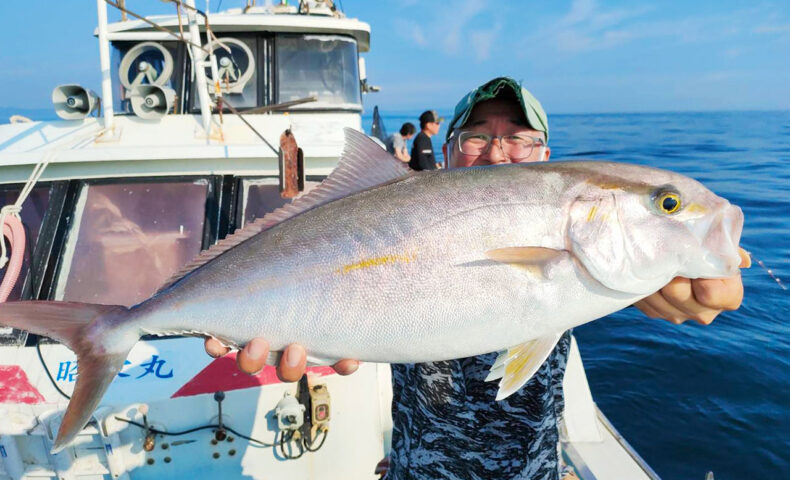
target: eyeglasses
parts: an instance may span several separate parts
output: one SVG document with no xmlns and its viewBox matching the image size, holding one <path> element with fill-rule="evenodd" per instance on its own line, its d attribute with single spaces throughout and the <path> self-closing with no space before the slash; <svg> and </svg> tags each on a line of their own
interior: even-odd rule
<svg viewBox="0 0 790 480">
<path fill-rule="evenodd" d="M 461 131 L 458 135 L 458 143 L 459 149 L 463 154 L 475 156 L 486 154 L 490 149 L 494 139 L 498 139 L 500 147 L 504 155 L 513 160 L 520 160 L 529 157 L 535 147 L 539 147 L 546 144 L 541 138 L 529 136 L 524 134 L 495 136 L 473 131 Z"/>
</svg>

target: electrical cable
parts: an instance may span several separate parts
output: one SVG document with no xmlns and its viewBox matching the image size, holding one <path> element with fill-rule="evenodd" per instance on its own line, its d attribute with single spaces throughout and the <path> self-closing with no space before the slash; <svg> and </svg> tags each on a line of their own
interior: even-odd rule
<svg viewBox="0 0 790 480">
<path fill-rule="evenodd" d="M 72 398 L 61 390 L 52 376 L 44 360 L 40 347 L 41 336 L 39 336 L 36 341 L 36 348 L 40 362 L 47 376 L 56 390 L 61 395 L 65 398 L 70 400 Z"/>
<path fill-rule="evenodd" d="M 177 432 L 169 432 L 160 430 L 153 428 L 148 428 L 149 432 L 165 436 L 179 436 L 207 429 L 219 429 L 221 425 L 215 424 L 209 424 Z M 272 447 L 276 444 L 267 443 L 246 435 L 242 434 L 228 426 L 223 424 L 221 428 L 230 432 L 239 437 L 258 444 L 264 447 Z M 135 421 L 122 418 L 116 416 L 115 419 L 138 427 L 144 430 L 146 426 Z"/>
<path fill-rule="evenodd" d="M 317 447 L 313 448 L 312 447 L 312 443 L 308 444 L 307 438 L 303 438 L 304 447 L 307 451 L 312 452 L 317 452 L 323 445 L 328 435 L 328 429 L 324 429 L 323 432 L 323 436 L 321 441 Z"/>
<path fill-rule="evenodd" d="M 180 436 L 203 430 L 212 429 L 223 429 L 232 433 L 238 437 L 258 444 L 264 447 L 275 447 L 277 444 L 277 434 L 275 437 L 275 443 L 271 444 L 243 434 L 226 425 L 213 424 L 209 424 L 181 431 L 173 432 L 169 432 L 149 427 L 147 431 L 164 436 Z M 307 443 L 307 439 L 303 438 L 301 442 L 297 442 L 299 449 L 299 455 L 294 455 L 285 452 L 284 446 L 286 442 L 290 443 L 293 439 L 294 432 L 291 432 L 286 441 L 286 431 L 279 432 L 280 438 L 279 444 L 281 453 L 284 458 L 292 460 L 298 459 L 303 455 L 305 451 L 314 452 L 318 451 L 324 444 L 328 435 L 328 430 L 324 430 L 322 439 L 318 446 L 314 448 Z M 72 398 L 60 389 L 47 366 L 40 349 L 40 344 L 41 336 L 36 343 L 36 348 L 40 362 L 45 372 L 51 383 L 58 393 L 65 398 L 70 400 Z M 115 416 L 116 420 L 130 424 L 142 429 L 146 430 L 146 426 L 135 421 Z"/>
<path fill-rule="evenodd" d="M 305 450 L 303 445 L 301 441 L 295 443 L 299 446 L 299 454 L 295 456 L 289 453 L 285 453 L 284 444 L 289 443 L 293 440 L 293 438 L 295 431 L 280 431 L 280 440 L 279 444 L 281 453 L 284 458 L 291 460 L 295 460 L 299 458 L 304 454 Z M 289 433 L 288 439 L 286 441 L 286 433 Z M 275 439 L 276 442 L 276 436 Z"/>
</svg>

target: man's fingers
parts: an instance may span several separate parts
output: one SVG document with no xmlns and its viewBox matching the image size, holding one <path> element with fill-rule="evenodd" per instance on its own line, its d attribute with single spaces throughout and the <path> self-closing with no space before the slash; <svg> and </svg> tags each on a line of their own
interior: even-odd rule
<svg viewBox="0 0 790 480">
<path fill-rule="evenodd" d="M 301 345 L 295 344 L 291 344 L 284 350 L 277 368 L 278 377 L 285 382 L 294 382 L 299 380 L 304 373 L 306 368 L 306 351 Z"/>
<path fill-rule="evenodd" d="M 250 375 L 255 374 L 263 369 L 269 352 L 269 342 L 262 338 L 252 338 L 237 355 L 237 363 L 240 370 Z"/>
<path fill-rule="evenodd" d="M 716 316 L 720 313 L 720 309 L 710 307 L 700 303 L 694 292 L 693 285 L 694 281 L 684 278 L 679 277 L 674 279 L 660 291 L 662 298 L 673 307 L 685 314 L 687 319 L 691 319 L 703 324 L 710 324 Z"/>
<path fill-rule="evenodd" d="M 357 371 L 359 367 L 359 363 L 357 360 L 349 359 L 342 359 L 334 364 L 333 367 L 336 372 L 341 375 L 349 375 Z"/>
<path fill-rule="evenodd" d="M 694 296 L 698 302 L 708 308 L 720 310 L 734 310 L 740 307 L 743 297 L 743 286 L 740 274 L 726 279 L 696 279 L 691 281 L 691 285 L 693 289 Z"/>
<path fill-rule="evenodd" d="M 648 299 L 643 299 L 633 305 L 633 306 L 637 308 L 650 318 L 656 319 L 661 318 L 660 314 L 650 305 Z"/>
<path fill-rule="evenodd" d="M 751 266 L 751 255 L 745 250 L 743 248 L 739 247 L 739 252 L 738 252 L 741 258 L 741 262 L 739 266 L 739 268 L 750 268 Z"/>
<path fill-rule="evenodd" d="M 680 324 L 689 319 L 689 315 L 670 304 L 663 296 L 660 291 L 642 300 L 643 302 L 653 309 L 655 314 L 652 318 L 659 318 L 670 321 L 671 323 Z"/>
<path fill-rule="evenodd" d="M 205 338 L 205 349 L 207 354 L 215 358 L 222 356 L 228 353 L 230 349 L 226 347 L 219 341 L 212 337 Z"/>
</svg>

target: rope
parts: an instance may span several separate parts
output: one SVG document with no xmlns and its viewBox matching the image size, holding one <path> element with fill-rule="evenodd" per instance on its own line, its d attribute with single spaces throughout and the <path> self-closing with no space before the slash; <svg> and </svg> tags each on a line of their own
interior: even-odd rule
<svg viewBox="0 0 790 480">
<path fill-rule="evenodd" d="M 44 157 L 33 169 L 30 176 L 13 205 L 6 205 L 0 209 L 0 230 L 6 222 L 6 217 L 13 216 L 21 222 L 20 213 L 22 209 L 22 205 L 26 200 L 30 194 L 46 168 L 56 155 L 56 151 L 49 151 Z M 92 133 L 88 135 L 80 137 L 71 143 L 68 148 L 72 148 L 77 145 L 86 140 L 92 139 L 94 140 L 104 133 L 107 129 L 101 129 L 96 133 Z M 9 260 L 6 247 L 4 241 L 0 241 L 0 269 L 4 268 Z"/>
<path fill-rule="evenodd" d="M 49 163 L 48 159 L 36 165 L 14 204 L 5 206 L 0 209 L 0 226 L 5 225 L 7 216 L 12 216 L 21 221 L 20 213 L 22 209 L 22 205 L 29 195 L 45 169 Z M 7 264 L 9 260 L 5 241 L 0 241 L 0 269 L 4 268 Z"/>
</svg>

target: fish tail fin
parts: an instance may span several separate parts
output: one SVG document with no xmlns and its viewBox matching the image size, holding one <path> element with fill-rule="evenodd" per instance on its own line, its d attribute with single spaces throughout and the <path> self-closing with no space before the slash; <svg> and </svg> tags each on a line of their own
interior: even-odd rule
<svg viewBox="0 0 790 480">
<path fill-rule="evenodd" d="M 127 355 L 138 339 L 137 335 L 127 335 L 112 328 L 128 311 L 127 307 L 73 302 L 45 301 L 24 301 L 0 303 L 0 324 L 25 330 L 57 340 L 76 352 L 78 364 L 78 376 L 72 396 L 62 420 L 52 452 L 56 453 L 65 448 L 84 427 L 90 418 L 110 384 L 122 367 Z M 104 340 L 108 332 L 113 332 L 115 341 L 112 350 Z"/>
</svg>

